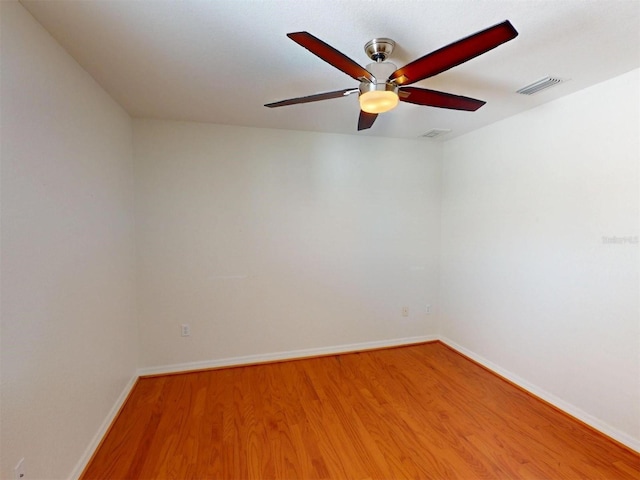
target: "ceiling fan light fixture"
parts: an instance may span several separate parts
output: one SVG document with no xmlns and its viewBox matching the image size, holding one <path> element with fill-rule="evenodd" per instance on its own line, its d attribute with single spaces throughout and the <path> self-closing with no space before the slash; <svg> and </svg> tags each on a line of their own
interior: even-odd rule
<svg viewBox="0 0 640 480">
<path fill-rule="evenodd" d="M 381 91 L 373 90 L 360 95 L 359 99 L 361 110 L 368 113 L 377 114 L 386 112 L 396 107 L 399 101 L 398 95 L 392 91 Z"/>
<path fill-rule="evenodd" d="M 516 37 L 518 33 L 508 20 L 457 41 L 423 56 L 399 69 L 387 59 L 394 50 L 395 42 L 388 38 L 377 38 L 370 41 L 365 45 L 365 53 L 374 61 L 365 68 L 328 44 L 306 31 L 287 33 L 289 38 L 335 68 L 361 83 L 358 89 L 347 89 L 304 96 L 266 104 L 270 108 L 336 98 L 358 92 L 361 110 L 358 120 L 358 131 L 371 128 L 379 113 L 390 111 L 401 101 L 417 105 L 467 111 L 475 111 L 487 102 L 471 98 L 409 85 L 434 76 L 487 52 Z"/>
<path fill-rule="evenodd" d="M 398 87 L 394 85 L 386 83 L 377 84 L 373 83 L 363 82 L 360 87 L 359 101 L 361 110 L 367 113 L 376 114 L 383 113 L 391 110 L 397 106 L 399 101 L 398 93 Z"/>
</svg>

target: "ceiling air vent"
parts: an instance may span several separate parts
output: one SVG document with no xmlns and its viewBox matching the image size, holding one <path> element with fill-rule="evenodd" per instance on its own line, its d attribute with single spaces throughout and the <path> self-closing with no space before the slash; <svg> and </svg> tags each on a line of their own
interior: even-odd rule
<svg viewBox="0 0 640 480">
<path fill-rule="evenodd" d="M 449 129 L 432 129 L 422 135 L 422 137 L 433 138 L 441 136 L 442 136 L 452 131 Z"/>
<path fill-rule="evenodd" d="M 556 77 L 546 77 L 531 84 L 521 88 L 516 92 L 524 95 L 532 95 L 546 89 L 559 84 L 566 80 Z"/>
</svg>

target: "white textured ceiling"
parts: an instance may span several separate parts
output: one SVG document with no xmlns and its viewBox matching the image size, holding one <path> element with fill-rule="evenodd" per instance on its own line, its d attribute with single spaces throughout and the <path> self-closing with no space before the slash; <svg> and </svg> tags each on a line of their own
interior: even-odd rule
<svg viewBox="0 0 640 480">
<path fill-rule="evenodd" d="M 636 0 L 491 0 L 341 0 L 152 0 L 22 0 L 22 4 L 131 116 L 249 126 L 408 138 L 416 137 L 433 128 L 452 129 L 445 138 L 451 138 L 618 75 L 640 66 L 640 1 Z M 263 107 L 264 103 L 326 91 L 357 87 L 358 83 L 287 38 L 285 33 L 305 30 L 325 41 L 363 66 L 370 62 L 363 50 L 364 43 L 375 37 L 390 37 L 398 43 L 391 60 L 399 67 L 427 53 L 507 19 L 519 30 L 519 37 L 479 57 L 415 85 L 486 100 L 487 104 L 476 112 L 461 112 L 401 103 L 395 110 L 381 115 L 371 129 L 358 133 L 356 127 L 359 110 L 357 96 L 271 109 Z M 548 75 L 571 80 L 530 97 L 514 93 L 519 88 Z"/>
</svg>

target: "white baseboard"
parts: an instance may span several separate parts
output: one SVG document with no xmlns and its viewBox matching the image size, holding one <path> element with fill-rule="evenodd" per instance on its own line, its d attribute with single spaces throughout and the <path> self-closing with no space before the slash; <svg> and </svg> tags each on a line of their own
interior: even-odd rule
<svg viewBox="0 0 640 480">
<path fill-rule="evenodd" d="M 443 336 L 439 336 L 439 340 L 451 348 L 468 357 L 500 376 L 512 382 L 528 392 L 540 398 L 564 412 L 572 416 L 635 451 L 640 453 L 640 440 L 636 439 L 625 433 L 620 431 L 569 403 L 544 390 L 477 354 Z"/>
<path fill-rule="evenodd" d="M 85 450 L 79 461 L 78 461 L 69 478 L 74 480 L 78 480 L 91 459 L 118 413 L 123 405 L 136 382 L 139 375 L 134 375 L 127 383 L 111 409 L 100 426 L 98 430 Z"/>
<path fill-rule="evenodd" d="M 437 335 L 424 336 L 403 338 L 343 345 L 270 353 L 226 358 L 153 367 L 146 367 L 138 369 L 138 376 L 157 375 L 205 369 L 254 364 L 285 360 L 300 358 L 320 356 L 376 349 L 421 343 L 439 340 Z"/>
</svg>

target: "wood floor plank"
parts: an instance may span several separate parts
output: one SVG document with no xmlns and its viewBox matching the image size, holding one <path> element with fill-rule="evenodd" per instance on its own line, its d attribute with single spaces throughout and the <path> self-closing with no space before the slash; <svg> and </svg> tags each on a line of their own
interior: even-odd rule
<svg viewBox="0 0 640 480">
<path fill-rule="evenodd" d="M 437 341 L 421 345 L 252 366 L 247 366 L 139 379 L 130 396 L 83 475 L 83 479 L 406 479 L 544 479 L 640 479 L 640 455 L 623 447 L 491 373 Z"/>
<path fill-rule="evenodd" d="M 145 450 L 150 438 L 154 435 L 161 412 L 159 411 L 160 399 L 165 378 L 159 378 L 152 382 L 147 379 L 139 379 L 135 385 L 132 393 L 123 407 L 103 443 L 108 442 L 108 447 L 98 449 L 84 473 L 85 478 L 140 478 L 138 473 L 145 456 L 137 454 L 140 449 Z M 117 424 L 118 428 L 114 428 Z"/>
</svg>

